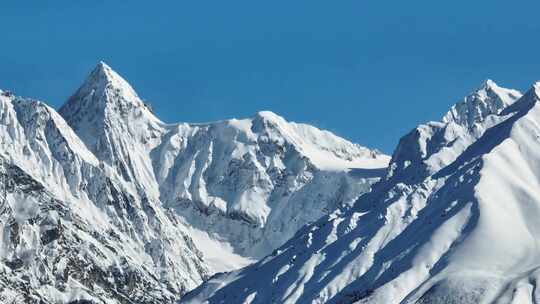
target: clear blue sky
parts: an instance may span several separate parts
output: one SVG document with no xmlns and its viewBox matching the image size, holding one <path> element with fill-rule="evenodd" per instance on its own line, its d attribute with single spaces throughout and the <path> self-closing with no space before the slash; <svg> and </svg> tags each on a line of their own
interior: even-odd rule
<svg viewBox="0 0 540 304">
<path fill-rule="evenodd" d="M 99 60 L 104 60 L 129 81 L 143 98 L 151 102 L 160 118 L 166 121 L 202 122 L 234 117 L 248 117 L 260 110 L 271 110 L 290 120 L 315 124 L 361 144 L 391 153 L 400 136 L 421 122 L 439 119 L 449 106 L 489 77 L 501 85 L 526 90 L 540 75 L 540 1 L 461 0 L 453 1 L 381 1 L 362 0 L 318 1 L 313 0 L 281 1 L 30 1 L 0 1 L 0 88 L 13 90 L 17 95 L 37 97 L 58 108 L 78 86 Z"/>
</svg>

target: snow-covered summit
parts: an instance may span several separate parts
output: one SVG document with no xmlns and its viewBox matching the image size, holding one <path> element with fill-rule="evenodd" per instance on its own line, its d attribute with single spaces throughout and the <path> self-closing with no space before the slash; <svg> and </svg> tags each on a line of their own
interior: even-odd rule
<svg viewBox="0 0 540 304">
<path fill-rule="evenodd" d="M 412 175 L 421 178 L 440 169 L 446 164 L 457 158 L 467 147 L 484 134 L 487 129 L 500 122 L 504 117 L 499 114 L 506 108 L 516 102 L 522 95 L 519 91 L 500 87 L 490 80 L 486 80 L 481 86 L 454 105 L 450 109 L 439 122 L 430 122 L 420 125 L 401 138 L 393 154 L 388 175 L 407 183 L 413 183 L 417 181 L 411 179 Z M 414 175 L 412 171 L 418 171 Z M 403 180 L 404 176 L 408 180 Z"/>
<path fill-rule="evenodd" d="M 142 191 L 146 191 L 153 199 L 158 199 L 157 186 L 154 181 L 153 171 L 151 167 L 151 161 L 147 156 L 149 150 L 159 143 L 155 140 L 163 133 L 163 123 L 157 118 L 152 113 L 129 84 L 119 75 L 104 63 L 100 62 L 89 75 L 83 83 L 61 108 L 59 112 L 75 132 L 86 145 L 99 159 L 112 166 L 125 179 L 134 183 Z"/>
<path fill-rule="evenodd" d="M 61 108 L 59 111 L 64 116 L 81 125 L 94 117 L 95 121 L 120 119 L 129 120 L 138 120 L 145 119 L 157 123 L 159 121 L 151 112 L 128 82 L 106 64 L 100 61 L 87 77 L 83 83 Z"/>
<path fill-rule="evenodd" d="M 137 94 L 128 82 L 126 81 L 109 66 L 105 62 L 99 62 L 80 88 L 78 93 L 93 91 L 103 94 L 106 88 L 112 89 L 124 98 L 124 100 L 132 102 L 138 106 L 142 106 L 141 102 Z M 116 100 L 113 98 L 104 98 L 96 100 L 110 102 Z"/>
<path fill-rule="evenodd" d="M 68 100 L 60 110 L 66 116 L 71 116 L 76 115 L 81 111 L 85 111 L 80 115 L 80 119 L 88 111 L 97 111 L 93 114 L 109 115 L 116 114 L 126 117 L 130 114 L 134 116 L 143 116 L 147 119 L 154 121 L 159 121 L 151 112 L 132 87 L 127 81 L 103 62 L 99 62 L 82 84 Z"/>
<path fill-rule="evenodd" d="M 499 111 L 511 104 L 522 96 L 520 91 L 499 87 L 494 81 L 488 79 L 477 89 L 458 103 L 453 106 L 443 118 L 444 123 L 454 122 L 470 129 L 475 124 L 480 123 L 489 115 L 494 114 L 498 114 Z"/>
<path fill-rule="evenodd" d="M 255 116 L 263 120 L 274 121 L 284 121 L 283 117 L 282 117 L 271 111 L 267 110 L 263 110 L 256 113 Z"/>
<path fill-rule="evenodd" d="M 372 150 L 352 143 L 325 130 L 321 130 L 313 126 L 301 123 L 289 122 L 282 117 L 270 111 L 262 111 L 257 113 L 251 122 L 251 131 L 260 135 L 276 141 L 286 141 L 293 145 L 302 153 L 313 162 L 314 165 L 321 169 L 333 170 L 345 170 L 353 168 L 382 168 L 387 160 L 386 156 L 376 150 Z"/>
</svg>

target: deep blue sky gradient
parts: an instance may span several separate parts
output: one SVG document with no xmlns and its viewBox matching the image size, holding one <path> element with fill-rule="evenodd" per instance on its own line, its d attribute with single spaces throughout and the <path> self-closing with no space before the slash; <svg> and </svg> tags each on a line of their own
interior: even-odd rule
<svg viewBox="0 0 540 304">
<path fill-rule="evenodd" d="M 448 107 L 489 77 L 501 85 L 526 90 L 540 75 L 540 1 L 461 0 L 451 1 L 406 1 L 362 0 L 318 1 L 314 0 L 280 1 L 30 1 L 0 1 L 0 88 L 13 90 L 17 95 L 39 98 L 58 108 L 78 86 L 100 59 L 105 61 L 128 80 L 143 98 L 151 102 L 159 117 L 165 121 L 202 122 L 234 117 L 248 117 L 260 110 L 271 110 L 290 120 L 315 124 L 361 144 L 391 153 L 400 136 L 421 122 L 439 119 Z"/>
</svg>

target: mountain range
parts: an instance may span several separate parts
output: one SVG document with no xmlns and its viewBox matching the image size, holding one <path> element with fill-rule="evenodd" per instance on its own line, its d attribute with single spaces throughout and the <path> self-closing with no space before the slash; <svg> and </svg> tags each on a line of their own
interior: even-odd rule
<svg viewBox="0 0 540 304">
<path fill-rule="evenodd" d="M 535 83 L 526 93 L 504 88 L 489 80 L 451 107 L 441 120 L 419 125 L 401 138 L 391 157 L 359 145 L 313 126 L 287 121 L 273 112 L 261 111 L 246 119 L 232 119 L 208 123 L 166 123 L 161 121 L 128 83 L 102 61 L 58 111 L 42 102 L 0 90 L 0 303 L 253 303 L 323 303 L 406 304 L 539 303 L 540 243 L 540 83 Z"/>
<path fill-rule="evenodd" d="M 271 112 L 262 111 L 247 119 L 235 119 L 199 124 L 162 122 L 124 79 L 101 61 L 78 89 L 58 111 L 37 100 L 17 96 L 7 91 L 0 91 L 0 188 L 2 192 L 0 230 L 0 301 L 47 303 L 173 303 L 215 273 L 232 270 L 248 265 L 269 254 L 292 237 L 305 225 L 337 210 L 349 210 L 360 195 L 370 191 L 371 185 L 382 177 L 390 158 L 375 150 L 371 150 L 309 125 L 290 122 Z"/>
<path fill-rule="evenodd" d="M 440 122 L 431 122 L 419 126 L 401 138 L 383 178 L 372 186 L 372 191 L 361 196 L 348 210 L 338 210 L 303 228 L 292 238 L 270 255 L 251 265 L 239 270 L 214 276 L 182 299 L 181 303 L 412 303 L 420 304 L 475 303 L 538 303 L 540 296 L 537 286 L 540 275 L 540 232 L 539 228 L 540 206 L 540 84 L 536 83 L 523 95 L 517 91 L 501 88 L 490 80 L 452 107 Z"/>
</svg>

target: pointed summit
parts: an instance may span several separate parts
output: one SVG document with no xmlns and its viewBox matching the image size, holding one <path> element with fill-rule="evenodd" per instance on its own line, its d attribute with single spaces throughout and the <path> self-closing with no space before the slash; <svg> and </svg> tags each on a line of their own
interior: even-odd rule
<svg viewBox="0 0 540 304">
<path fill-rule="evenodd" d="M 109 84 L 113 87 L 118 89 L 122 89 L 127 90 L 136 95 L 134 90 L 128 82 L 108 65 L 104 62 L 100 61 L 93 70 L 90 74 L 84 84 Z"/>
<path fill-rule="evenodd" d="M 287 123 L 284 118 L 271 111 L 258 111 L 253 117 L 253 129 L 255 132 L 259 132 L 266 128 L 266 127 L 271 126 L 277 127 L 278 125 L 282 125 Z"/>
<path fill-rule="evenodd" d="M 109 66 L 103 61 L 99 61 L 96 67 L 96 68 L 100 68 L 104 70 L 107 69 L 111 69 L 110 66 Z"/>
<path fill-rule="evenodd" d="M 103 61 L 100 61 L 92 71 L 80 87 L 68 101 L 69 103 L 82 97 L 87 97 L 91 95 L 95 101 L 107 103 L 113 102 L 120 97 L 126 101 L 133 103 L 138 106 L 143 105 L 137 94 L 128 82 Z"/>
<path fill-rule="evenodd" d="M 505 108 L 513 103 L 521 97 L 522 93 L 516 90 L 508 89 L 500 87 L 493 81 L 491 79 L 487 79 L 474 91 L 462 100 L 455 104 L 443 118 L 443 122 L 447 123 L 452 122 L 463 126 L 469 128 L 473 127 L 477 123 L 481 122 L 488 116 L 492 114 L 498 114 Z"/>
<path fill-rule="evenodd" d="M 104 62 L 100 61 L 88 76 L 83 83 L 61 108 L 59 111 L 68 122 L 73 121 L 72 117 L 78 113 L 92 112 L 93 114 L 101 113 L 105 114 L 114 112 L 123 115 L 128 111 L 138 109 L 149 112 L 144 103 L 139 97 L 135 91 L 127 81 Z"/>
<path fill-rule="evenodd" d="M 486 89 L 499 88 L 499 86 L 492 80 L 488 78 L 488 79 L 485 80 L 479 88 L 479 90 L 482 89 Z"/>
<path fill-rule="evenodd" d="M 275 120 L 283 120 L 285 119 L 272 111 L 264 110 L 256 113 L 255 116 L 256 119 L 261 119 L 274 121 Z"/>
<path fill-rule="evenodd" d="M 92 152 L 99 158 L 112 163 L 117 160 L 114 150 L 120 147 L 131 147 L 131 143 L 127 145 L 126 141 L 131 140 L 135 142 L 150 137 L 144 133 L 150 130 L 159 129 L 160 121 L 153 115 L 128 82 L 105 63 L 100 61 L 77 90 L 60 109 L 59 112 Z"/>
<path fill-rule="evenodd" d="M 508 89 L 499 86 L 497 83 L 490 79 L 486 79 L 478 89 L 474 91 L 471 95 L 478 94 L 485 94 L 490 95 L 488 94 L 496 95 L 504 101 L 507 106 L 515 101 L 521 97 L 522 93 L 516 90 Z"/>
<path fill-rule="evenodd" d="M 96 66 L 91 73 L 96 79 L 107 79 L 105 80 L 111 79 L 116 77 L 114 76 L 121 78 L 117 73 L 112 70 L 110 66 L 108 66 L 105 62 L 101 61 L 96 65 Z"/>
</svg>

